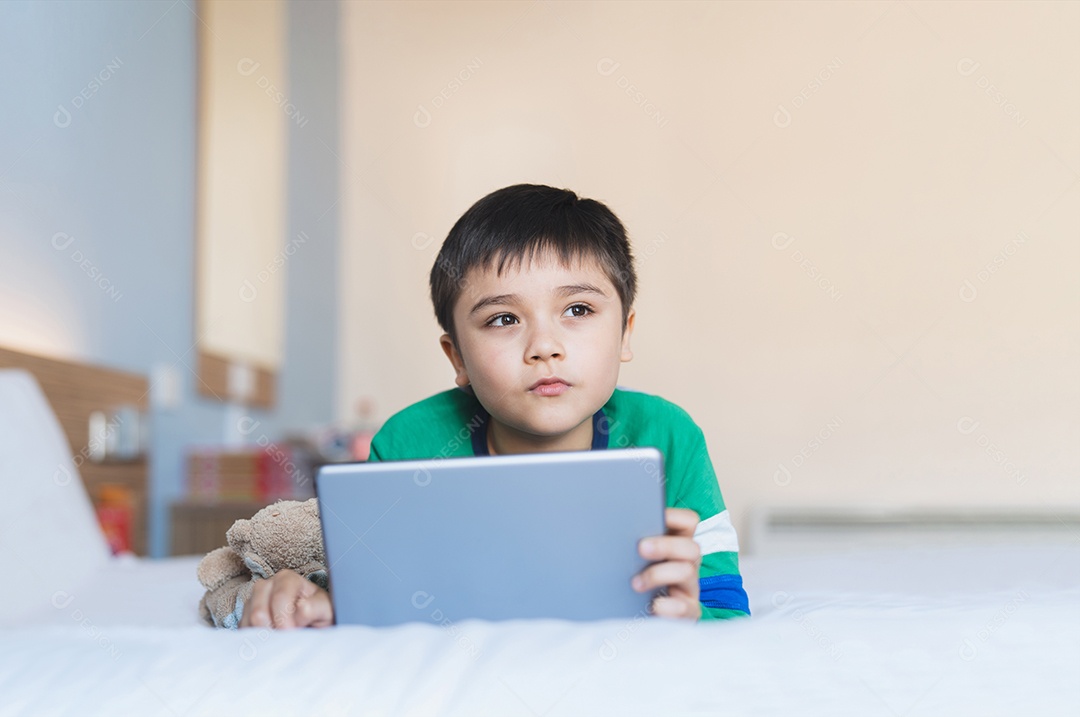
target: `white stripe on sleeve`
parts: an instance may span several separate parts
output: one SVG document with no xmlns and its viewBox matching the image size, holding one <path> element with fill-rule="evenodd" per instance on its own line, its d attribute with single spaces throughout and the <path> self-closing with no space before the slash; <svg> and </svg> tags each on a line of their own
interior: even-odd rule
<svg viewBox="0 0 1080 717">
<path fill-rule="evenodd" d="M 699 523 L 695 531 L 694 539 L 699 545 L 702 555 L 718 552 L 738 552 L 738 539 L 728 511 L 725 510 Z"/>
</svg>

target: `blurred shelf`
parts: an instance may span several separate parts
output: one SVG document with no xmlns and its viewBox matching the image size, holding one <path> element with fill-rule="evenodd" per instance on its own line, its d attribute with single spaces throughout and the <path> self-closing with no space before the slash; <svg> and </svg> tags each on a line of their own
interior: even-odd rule
<svg viewBox="0 0 1080 717">
<path fill-rule="evenodd" d="M 217 548 L 227 545 L 226 533 L 236 520 L 249 518 L 268 504 L 261 501 L 191 499 L 174 502 L 171 506 L 171 555 L 203 555 Z"/>
</svg>

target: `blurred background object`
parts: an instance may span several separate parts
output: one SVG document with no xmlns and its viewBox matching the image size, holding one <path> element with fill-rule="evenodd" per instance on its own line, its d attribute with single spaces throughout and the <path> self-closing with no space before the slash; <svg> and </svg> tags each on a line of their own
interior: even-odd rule
<svg viewBox="0 0 1080 717">
<path fill-rule="evenodd" d="M 447 230 L 473 201 L 499 187 L 523 181 L 563 186 L 608 203 L 631 231 L 641 282 L 633 360 L 619 382 L 677 401 L 701 424 L 735 524 L 745 534 L 753 507 L 885 504 L 897 509 L 972 506 L 1002 510 L 1080 505 L 1080 242 L 1080 3 L 608 2 L 120 2 L 0 3 L 0 57 L 8 68 L 0 152 L 0 345 L 19 352 L 130 372 L 147 380 L 144 486 L 149 553 L 169 553 L 171 505 L 186 500 L 190 448 L 252 449 L 306 435 L 323 461 L 362 457 L 370 429 L 402 407 L 453 385 L 427 294 L 427 274 Z M 230 136 L 265 150 L 258 159 L 226 162 L 260 178 L 214 186 L 211 162 L 223 159 L 201 120 L 207 93 L 199 44 L 210 40 L 223 55 L 218 76 L 237 89 Z M 265 319 L 198 317 L 203 264 L 225 267 L 197 245 L 219 196 L 234 211 L 223 246 L 244 264 L 226 271 L 217 292 L 238 307 L 265 309 Z M 233 347 L 209 350 L 207 333 L 269 345 L 267 356 Z M 258 20 L 233 22 L 214 13 L 224 6 Z M 379 407 L 358 427 L 357 400 Z M 257 184 L 273 185 L 280 160 L 280 189 L 256 193 Z"/>
</svg>

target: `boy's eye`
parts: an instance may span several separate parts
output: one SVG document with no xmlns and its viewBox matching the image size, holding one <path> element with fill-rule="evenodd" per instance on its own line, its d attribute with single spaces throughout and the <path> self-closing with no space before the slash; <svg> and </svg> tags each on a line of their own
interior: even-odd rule
<svg viewBox="0 0 1080 717">
<path fill-rule="evenodd" d="M 569 307 L 564 314 L 573 317 L 582 317 L 592 313 L 592 309 L 584 304 L 576 304 Z"/>
<path fill-rule="evenodd" d="M 487 323 L 488 326 L 493 326 L 497 327 L 504 326 L 509 326 L 514 324 L 518 321 L 516 317 L 510 314 L 498 314 L 490 319 Z"/>
</svg>

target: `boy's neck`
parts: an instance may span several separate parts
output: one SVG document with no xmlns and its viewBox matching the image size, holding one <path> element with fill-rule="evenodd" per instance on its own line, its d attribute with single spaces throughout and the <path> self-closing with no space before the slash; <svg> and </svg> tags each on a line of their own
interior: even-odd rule
<svg viewBox="0 0 1080 717">
<path fill-rule="evenodd" d="M 591 450 L 593 438 L 593 420 L 591 416 L 569 432 L 556 437 L 538 436 L 521 432 L 500 423 L 492 419 L 489 423 L 487 433 L 488 452 L 492 455 L 509 455 L 513 454 Z"/>
</svg>

